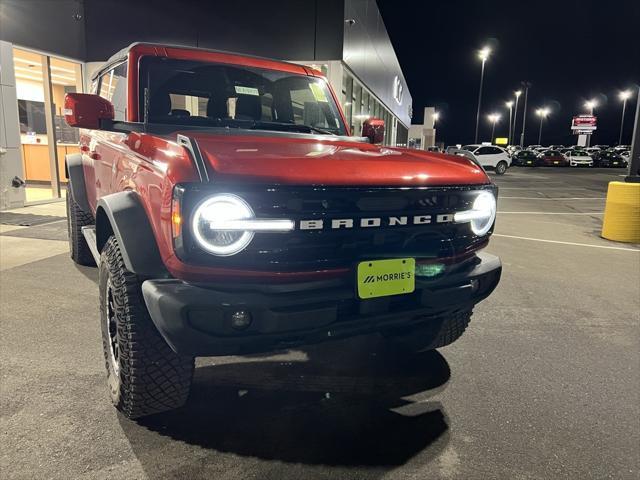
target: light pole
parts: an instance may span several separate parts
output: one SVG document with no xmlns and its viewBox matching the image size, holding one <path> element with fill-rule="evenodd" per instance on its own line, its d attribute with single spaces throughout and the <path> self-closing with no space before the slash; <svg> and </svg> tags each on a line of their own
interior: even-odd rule
<svg viewBox="0 0 640 480">
<path fill-rule="evenodd" d="M 627 100 L 631 97 L 632 93 L 630 90 L 626 90 L 619 93 L 619 98 L 621 99 L 623 103 L 620 130 L 618 146 L 622 144 L 622 139 L 625 113 L 626 105 Z"/>
<path fill-rule="evenodd" d="M 528 97 L 528 89 L 533 85 L 529 82 L 523 81 L 521 83 L 524 88 L 524 92 L 525 94 L 524 98 L 523 117 L 523 121 L 521 134 L 520 141 L 520 145 L 523 149 L 524 147 L 525 130 L 526 124 L 527 101 Z"/>
<path fill-rule="evenodd" d="M 488 120 L 492 122 L 492 131 L 490 140 L 493 145 L 493 140 L 495 131 L 495 127 L 496 123 L 500 120 L 500 115 L 496 113 L 492 113 L 494 114 L 490 114 L 487 116 Z"/>
<path fill-rule="evenodd" d="M 475 139 L 474 143 L 478 143 L 478 134 L 479 122 L 481 106 L 482 94 L 484 73 L 485 67 L 485 63 L 489 56 L 492 51 L 487 47 L 485 47 L 478 52 L 478 56 L 482 61 L 480 83 L 478 101 L 476 121 L 475 135 Z"/>
<path fill-rule="evenodd" d="M 515 101 L 514 115 L 513 128 L 512 127 L 513 133 L 513 139 L 511 137 L 509 140 L 510 145 L 512 141 L 515 138 L 516 126 L 517 122 L 517 118 L 518 102 L 519 98 L 523 91 L 519 90 L 514 92 L 516 100 Z"/>
<path fill-rule="evenodd" d="M 508 101 L 504 103 L 509 110 L 509 129 L 508 142 L 509 146 L 511 144 L 512 128 L 512 109 L 514 102 L 512 101 Z"/>
<path fill-rule="evenodd" d="M 589 113 L 592 117 L 594 113 L 594 108 L 598 106 L 597 100 L 593 99 L 586 102 L 585 101 L 584 107 L 589 110 Z M 591 134 L 590 134 L 588 135 L 587 136 L 587 147 L 591 146 L 590 145 L 591 138 Z"/>
<path fill-rule="evenodd" d="M 543 120 L 549 115 L 550 111 L 548 108 L 540 108 L 536 110 L 536 114 L 540 117 L 540 122 L 539 133 L 538 144 L 541 145 L 541 136 L 542 130 Z"/>
</svg>

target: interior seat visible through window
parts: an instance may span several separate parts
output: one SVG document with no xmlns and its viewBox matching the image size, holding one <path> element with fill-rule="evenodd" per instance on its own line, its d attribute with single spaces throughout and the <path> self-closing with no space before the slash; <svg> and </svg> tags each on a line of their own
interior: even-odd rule
<svg viewBox="0 0 640 480">
<path fill-rule="evenodd" d="M 259 96 L 247 95 L 239 95 L 236 101 L 235 112 L 235 119 L 242 120 L 255 120 L 257 121 L 261 120 L 262 113 L 262 109 Z"/>
</svg>

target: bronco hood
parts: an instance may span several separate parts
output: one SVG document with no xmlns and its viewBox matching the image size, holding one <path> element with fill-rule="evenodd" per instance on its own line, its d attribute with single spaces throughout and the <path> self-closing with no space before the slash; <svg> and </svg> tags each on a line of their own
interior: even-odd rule
<svg viewBox="0 0 640 480">
<path fill-rule="evenodd" d="M 479 166 L 464 157 L 427 152 L 403 148 L 390 148 L 351 140 L 344 137 L 334 137 L 319 135 L 264 135 L 253 131 L 248 134 L 185 132 L 190 138 L 196 140 L 204 161 L 209 163 L 217 179 L 250 181 L 261 183 L 305 185 L 433 186 L 442 185 L 473 185 L 491 183 L 486 174 Z"/>
</svg>

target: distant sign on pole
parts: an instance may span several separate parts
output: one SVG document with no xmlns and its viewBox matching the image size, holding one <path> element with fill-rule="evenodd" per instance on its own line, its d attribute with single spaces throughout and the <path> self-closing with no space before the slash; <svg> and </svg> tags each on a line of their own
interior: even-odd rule
<svg viewBox="0 0 640 480">
<path fill-rule="evenodd" d="M 572 132 L 577 135 L 589 135 L 593 133 L 597 128 L 597 117 L 590 115 L 580 115 L 573 117 L 571 127 Z"/>
<path fill-rule="evenodd" d="M 496 137 L 495 140 L 495 144 L 498 145 L 507 145 L 509 139 L 506 137 Z"/>
</svg>

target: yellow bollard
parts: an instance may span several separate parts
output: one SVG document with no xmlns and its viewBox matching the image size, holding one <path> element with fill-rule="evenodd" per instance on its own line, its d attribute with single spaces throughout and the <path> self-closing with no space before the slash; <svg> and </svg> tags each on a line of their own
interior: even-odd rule
<svg viewBox="0 0 640 480">
<path fill-rule="evenodd" d="M 614 181 L 609 183 L 608 189 L 602 231 L 602 237 L 611 240 L 630 243 L 640 243 L 640 183 L 629 183 Z"/>
</svg>

